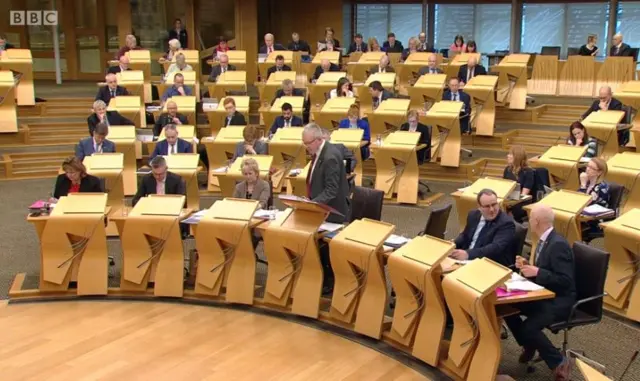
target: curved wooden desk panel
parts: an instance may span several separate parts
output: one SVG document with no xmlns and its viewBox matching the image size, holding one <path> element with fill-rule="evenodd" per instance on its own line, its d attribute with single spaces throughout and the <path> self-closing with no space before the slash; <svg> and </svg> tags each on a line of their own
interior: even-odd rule
<svg viewBox="0 0 640 381">
<path fill-rule="evenodd" d="M 531 79 L 527 82 L 527 90 L 529 94 L 548 95 L 554 95 L 557 93 L 558 75 L 558 68 L 559 64 L 557 56 L 549 56 L 537 55 L 535 58 Z"/>
<path fill-rule="evenodd" d="M 593 96 L 598 96 L 599 89 L 603 86 L 610 86 L 614 92 L 624 83 L 631 81 L 635 79 L 635 71 L 634 73 L 635 64 L 633 61 L 633 57 L 607 57 L 597 70 L 596 81 L 594 88 Z"/>
<path fill-rule="evenodd" d="M 594 90 L 596 73 L 595 70 L 596 66 L 594 57 L 588 56 L 569 56 L 567 60 L 564 64 L 560 73 L 558 84 L 558 95 L 565 96 L 575 96 L 592 97 Z"/>
</svg>

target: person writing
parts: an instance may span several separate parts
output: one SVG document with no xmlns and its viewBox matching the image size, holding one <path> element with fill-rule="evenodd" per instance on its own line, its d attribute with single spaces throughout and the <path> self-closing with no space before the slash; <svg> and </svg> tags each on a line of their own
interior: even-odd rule
<svg viewBox="0 0 640 381">
<path fill-rule="evenodd" d="M 114 153 L 116 149 L 115 144 L 111 141 L 106 139 L 108 134 L 109 128 L 105 123 L 98 123 L 94 131 L 92 136 L 80 140 L 75 149 L 75 156 L 82 161 L 86 156 L 90 156 L 97 152 L 99 154 L 104 153 Z"/>
<path fill-rule="evenodd" d="M 92 192 L 97 193 L 104 193 L 101 183 L 99 178 L 88 174 L 86 168 L 81 161 L 81 160 L 74 156 L 71 156 L 63 161 L 62 166 L 64 173 L 57 176 L 54 188 L 53 197 L 49 199 L 50 204 L 57 202 L 60 197 L 66 196 L 71 193 L 88 193 Z"/>
<path fill-rule="evenodd" d="M 567 145 L 578 146 L 588 146 L 583 157 L 588 158 L 594 158 L 597 154 L 597 140 L 589 136 L 586 129 L 582 123 L 575 121 L 569 128 L 569 137 L 567 141 Z"/>
<path fill-rule="evenodd" d="M 503 174 L 503 178 L 515 181 L 520 185 L 520 190 L 522 195 L 532 195 L 535 179 L 534 170 L 529 166 L 526 152 L 523 146 L 519 145 L 513 145 L 510 149 L 507 158 L 507 165 L 504 170 Z M 527 213 L 522 209 L 522 203 L 513 206 L 510 211 L 515 221 L 522 223 Z"/>
<path fill-rule="evenodd" d="M 352 104 L 347 113 L 347 118 L 341 120 L 339 124 L 339 128 L 343 128 L 362 129 L 364 132 L 362 138 L 361 150 L 362 160 L 366 160 L 370 155 L 369 145 L 370 143 L 370 127 L 368 121 L 360 118 L 360 109 L 356 104 Z"/>
<path fill-rule="evenodd" d="M 236 161 L 235 160 L 236 158 L 244 156 L 245 154 L 256 155 L 260 155 L 267 154 L 268 149 L 267 144 L 258 137 L 258 132 L 255 126 L 251 125 L 247 125 L 243 130 L 243 137 L 244 141 L 237 143 L 235 152 L 232 160 Z"/>
<path fill-rule="evenodd" d="M 260 204 L 260 209 L 267 209 L 270 195 L 270 184 L 266 181 L 260 178 L 260 172 L 258 162 L 252 158 L 245 158 L 241 164 L 241 169 L 244 179 L 244 181 L 239 182 L 236 186 L 232 197 L 253 200 L 258 200 Z"/>
<path fill-rule="evenodd" d="M 336 88 L 330 91 L 329 98 L 344 97 L 354 97 L 354 93 L 351 89 L 351 84 L 347 77 L 343 77 L 338 80 Z"/>
<path fill-rule="evenodd" d="M 596 56 L 599 51 L 598 47 L 595 45 L 597 42 L 597 36 L 595 35 L 589 35 L 587 39 L 587 43 L 584 45 L 580 47 L 578 54 L 581 56 Z"/>
<path fill-rule="evenodd" d="M 186 195 L 186 185 L 183 179 L 178 175 L 169 171 L 167 165 L 165 158 L 162 156 L 155 156 L 150 162 L 151 172 L 143 176 L 140 186 L 132 201 L 134 207 L 141 198 L 152 194 L 163 195 Z"/>
</svg>

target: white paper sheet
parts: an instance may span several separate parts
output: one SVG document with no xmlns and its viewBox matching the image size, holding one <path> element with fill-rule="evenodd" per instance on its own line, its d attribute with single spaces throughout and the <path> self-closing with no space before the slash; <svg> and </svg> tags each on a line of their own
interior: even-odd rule
<svg viewBox="0 0 640 381">
<path fill-rule="evenodd" d="M 405 237 L 393 234 L 389 236 L 385 242 L 385 244 L 390 245 L 403 245 L 409 241 L 409 239 Z"/>
<path fill-rule="evenodd" d="M 325 222 L 320 225 L 318 231 L 323 232 L 334 232 L 339 230 L 343 228 L 345 226 L 342 224 L 340 224 L 328 222 Z"/>
</svg>

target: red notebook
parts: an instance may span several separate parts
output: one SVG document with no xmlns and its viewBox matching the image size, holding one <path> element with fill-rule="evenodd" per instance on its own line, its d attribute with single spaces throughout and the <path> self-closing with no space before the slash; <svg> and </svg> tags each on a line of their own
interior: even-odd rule
<svg viewBox="0 0 640 381">
<path fill-rule="evenodd" d="M 496 290 L 496 294 L 498 298 L 501 298 L 515 296 L 524 295 L 528 293 L 527 291 L 516 290 L 512 291 L 508 291 L 502 287 L 498 287 Z"/>
</svg>

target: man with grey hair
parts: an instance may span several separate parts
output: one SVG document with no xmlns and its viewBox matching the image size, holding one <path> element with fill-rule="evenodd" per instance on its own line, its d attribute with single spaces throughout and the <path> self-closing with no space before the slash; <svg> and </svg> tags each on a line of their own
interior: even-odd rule
<svg viewBox="0 0 640 381">
<path fill-rule="evenodd" d="M 602 86 L 599 90 L 599 95 L 598 99 L 594 101 L 589 109 L 582 115 L 581 120 L 585 119 L 593 112 L 601 110 L 603 111 L 612 110 L 623 110 L 623 103 L 612 96 L 612 90 L 610 86 Z M 618 142 L 621 147 L 628 143 L 630 138 L 628 129 L 618 130 Z"/>
<path fill-rule="evenodd" d="M 312 80 L 315 83 L 323 73 L 328 72 L 339 72 L 340 70 L 339 66 L 335 64 L 330 62 L 330 60 L 326 59 L 322 59 L 321 64 L 317 66 L 313 75 Z"/>
<path fill-rule="evenodd" d="M 168 171 L 166 161 L 163 156 L 157 156 L 150 161 L 151 173 L 144 175 L 142 179 L 141 184 L 137 192 L 132 201 L 132 205 L 135 206 L 139 199 L 148 195 L 154 194 L 165 195 L 163 194 L 174 195 L 186 195 L 186 188 L 184 180 L 178 175 Z"/>
<path fill-rule="evenodd" d="M 543 331 L 548 325 L 558 321 L 566 321 L 576 300 L 575 271 L 575 264 L 572 250 L 567 240 L 554 230 L 554 212 L 550 206 L 538 203 L 533 205 L 529 220 L 529 227 L 534 236 L 539 238 L 533 256 L 528 260 L 520 256 L 516 257 L 516 266 L 523 276 L 555 293 L 555 298 L 518 304 L 520 314 L 505 317 L 505 321 L 518 343 L 523 349 L 519 359 L 519 363 L 528 363 L 535 357 L 536 351 L 553 372 L 555 380 L 568 380 L 571 372 L 571 360 L 567 358 L 552 344 Z M 526 317 L 523 321 L 521 316 Z"/>
<path fill-rule="evenodd" d="M 109 67 L 108 71 L 107 72 L 112 74 L 116 74 L 125 71 L 131 70 L 129 67 L 130 60 L 128 56 L 127 55 L 123 55 L 118 59 L 119 61 L 119 65 Z"/>
<path fill-rule="evenodd" d="M 470 55 L 467 64 L 461 66 L 458 73 L 458 78 L 462 86 L 470 81 L 474 77 L 480 75 L 486 75 L 487 72 L 484 66 L 478 64 L 478 60 L 474 55 Z"/>
<path fill-rule="evenodd" d="M 120 114 L 116 111 L 107 111 L 107 106 L 104 101 L 100 100 L 96 100 L 93 104 L 93 112 L 87 119 L 89 133 L 92 137 L 96 128 L 99 123 L 103 123 L 109 126 L 119 125 L 130 126 L 134 126 L 134 122 L 126 118 Z"/>
<path fill-rule="evenodd" d="M 164 128 L 164 133 L 165 139 L 157 143 L 150 157 L 151 160 L 157 156 L 165 156 L 184 153 L 193 153 L 192 145 L 184 139 L 178 138 L 178 130 L 175 124 L 167 124 Z"/>
<path fill-rule="evenodd" d="M 267 55 L 274 52 L 275 51 L 282 51 L 286 50 L 285 47 L 280 44 L 275 42 L 274 34 L 268 33 L 264 35 L 264 45 L 260 47 L 259 54 L 265 54 Z"/>
<path fill-rule="evenodd" d="M 224 73 L 228 71 L 236 71 L 236 66 L 229 64 L 229 58 L 227 54 L 221 54 L 219 57 L 219 64 L 212 67 L 212 69 L 208 79 L 209 82 L 216 82 L 219 76 Z"/>
<path fill-rule="evenodd" d="M 193 67 L 186 62 L 186 58 L 183 53 L 178 53 L 175 58 L 175 62 L 170 65 L 165 75 L 164 80 L 165 81 L 170 78 L 177 73 L 182 72 L 188 72 L 193 71 Z"/>
<path fill-rule="evenodd" d="M 125 41 L 125 46 L 119 49 L 114 58 L 119 59 L 123 56 L 128 52 L 132 50 L 138 50 L 142 47 L 138 46 L 137 39 L 133 34 L 130 34 L 126 36 Z"/>
<path fill-rule="evenodd" d="M 629 56 L 633 56 L 633 52 L 628 44 L 623 42 L 623 35 L 620 33 L 616 33 L 612 39 L 612 45 L 610 49 L 609 56 L 620 56 L 624 57 Z"/>
<path fill-rule="evenodd" d="M 116 74 L 110 73 L 105 76 L 105 80 L 106 86 L 101 86 L 98 91 L 96 95 L 95 100 L 99 100 L 103 101 L 108 106 L 111 100 L 111 99 L 118 96 L 129 95 L 129 93 L 125 87 L 119 86 L 117 82 L 117 78 Z"/>
</svg>

